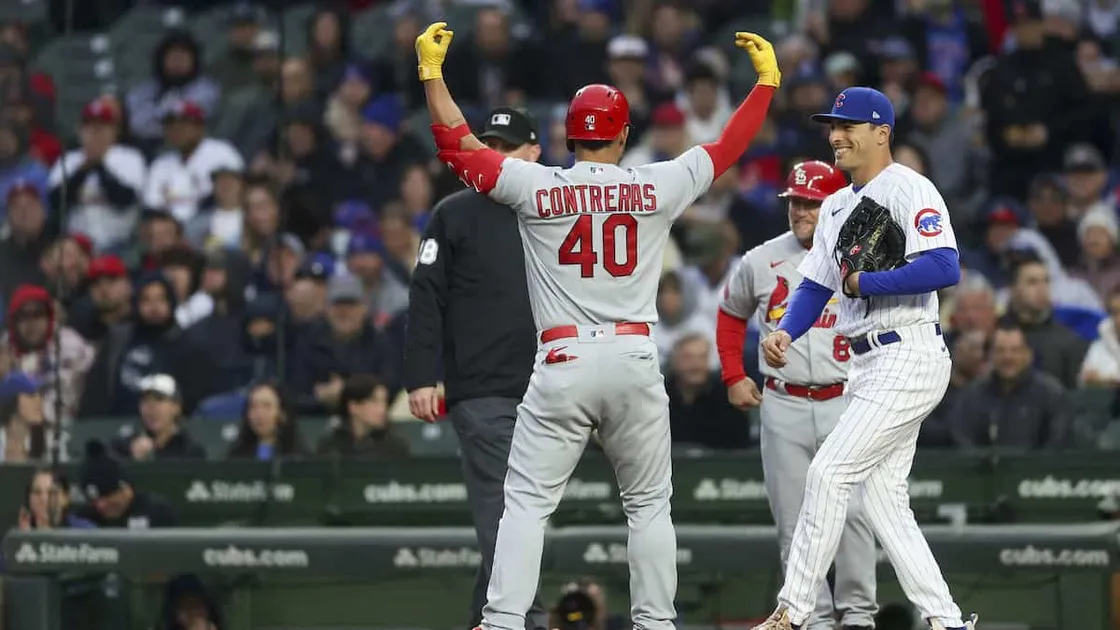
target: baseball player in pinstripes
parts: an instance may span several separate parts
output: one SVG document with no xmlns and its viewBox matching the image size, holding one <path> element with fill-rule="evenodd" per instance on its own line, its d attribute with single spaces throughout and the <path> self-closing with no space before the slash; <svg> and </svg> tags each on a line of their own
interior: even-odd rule
<svg viewBox="0 0 1120 630">
<path fill-rule="evenodd" d="M 540 341 L 529 386 L 518 409 L 505 482 L 504 512 L 500 521 L 482 629 L 522 630 L 539 580 L 545 525 L 554 511 L 594 429 L 616 473 L 627 523 L 632 620 L 639 630 L 674 629 L 677 579 L 675 532 L 670 514 L 671 468 L 668 398 L 650 331 L 657 318 L 655 303 L 664 250 L 673 221 L 744 153 L 761 126 L 781 77 L 772 45 L 752 33 L 736 33 L 735 45 L 749 54 L 759 79 L 715 142 L 694 147 L 675 159 L 627 169 L 617 166 L 629 136 L 629 107 L 622 92 L 608 85 L 584 86 L 572 97 L 566 120 L 567 143 L 577 159 L 571 168 L 548 167 L 508 157 L 484 146 L 471 132 L 442 79 L 442 65 L 453 35 L 442 22 L 430 25 L 415 43 L 439 158 L 470 186 L 515 210 L 523 243 L 531 306 Z"/>
<path fill-rule="evenodd" d="M 806 477 L 805 497 L 790 548 L 784 585 L 778 596 L 778 609 L 755 630 L 787 630 L 801 627 L 811 617 L 821 585 L 837 552 L 852 492 L 862 490 L 863 508 L 910 601 L 934 629 L 974 629 L 976 616 L 965 622 L 909 505 L 908 482 L 920 426 L 946 393 L 952 364 L 940 330 L 937 290 L 957 284 L 960 274 L 957 246 L 945 202 L 930 180 L 892 160 L 890 145 L 895 121 L 893 106 L 886 96 L 871 88 L 855 87 L 838 94 L 830 113 L 814 115 L 814 120 L 830 125 L 830 140 L 837 166 L 850 174 L 853 183 L 824 200 L 810 252 L 798 268 L 803 277 L 777 329 L 761 342 L 765 360 L 772 368 L 784 368 L 791 344 L 810 330 L 835 292 L 840 295 L 836 332 L 848 337 L 851 350 L 845 408 L 837 424 L 814 456 Z M 835 250 L 839 229 L 863 197 L 888 209 L 905 236 L 905 265 L 889 271 L 841 273 Z"/>
<path fill-rule="evenodd" d="M 761 405 L 761 451 L 767 494 L 777 527 L 783 565 L 786 560 L 803 499 L 806 476 L 813 455 L 836 424 L 844 408 L 843 395 L 850 352 L 846 336 L 837 335 L 833 327 L 837 319 L 838 300 L 833 298 L 807 334 L 790 347 L 788 364 L 774 369 L 758 356 L 766 388 Z M 718 316 L 717 341 L 723 376 L 731 403 L 740 407 L 748 397 L 741 390 L 748 379 L 743 369 L 742 352 L 748 319 L 756 314 L 763 335 L 776 330 L 793 290 L 803 280 L 797 268 L 809 252 L 822 200 L 848 184 L 842 172 L 825 162 L 811 161 L 795 164 L 788 176 L 786 189 L 780 196 L 788 200 L 790 230 L 748 251 L 726 285 Z M 835 599 L 826 582 L 818 589 L 815 609 L 805 625 L 810 630 L 834 630 L 838 612 L 844 630 L 872 628 L 877 611 L 875 539 L 865 518 L 854 505 L 841 538 L 836 560 Z"/>
</svg>

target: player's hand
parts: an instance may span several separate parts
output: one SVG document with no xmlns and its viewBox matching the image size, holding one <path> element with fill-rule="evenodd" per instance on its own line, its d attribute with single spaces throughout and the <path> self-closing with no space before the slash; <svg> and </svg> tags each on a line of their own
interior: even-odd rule
<svg viewBox="0 0 1120 630">
<path fill-rule="evenodd" d="M 445 59 L 448 48 L 453 38 L 453 31 L 446 30 L 447 22 L 435 22 L 427 27 L 425 31 L 416 38 L 415 45 L 418 62 L 418 72 L 421 82 L 425 81 L 442 78 L 442 65 Z"/>
<path fill-rule="evenodd" d="M 431 386 L 429 387 L 422 387 L 409 392 L 409 407 L 410 411 L 415 418 L 429 423 L 434 422 L 440 417 L 439 411 L 440 405 L 440 394 L 436 387 Z"/>
<path fill-rule="evenodd" d="M 769 366 L 773 368 L 779 368 L 784 367 L 787 363 L 785 354 L 792 342 L 792 337 L 784 330 L 776 330 L 768 335 L 761 343 L 761 347 L 763 351 L 764 359 Z"/>
<path fill-rule="evenodd" d="M 746 51 L 750 56 L 758 77 L 757 84 L 771 86 L 776 88 L 780 86 L 781 75 L 773 46 L 764 38 L 754 33 L 746 32 L 735 32 L 735 45 Z"/>
<path fill-rule="evenodd" d="M 762 399 L 762 395 L 756 383 L 750 378 L 744 378 L 728 388 L 728 400 L 734 406 L 740 409 L 748 409 L 759 406 Z"/>
<path fill-rule="evenodd" d="M 860 271 L 856 271 L 848 274 L 844 279 L 844 284 L 845 294 L 850 297 L 860 297 L 859 284 L 859 277 L 862 272 Z"/>
</svg>

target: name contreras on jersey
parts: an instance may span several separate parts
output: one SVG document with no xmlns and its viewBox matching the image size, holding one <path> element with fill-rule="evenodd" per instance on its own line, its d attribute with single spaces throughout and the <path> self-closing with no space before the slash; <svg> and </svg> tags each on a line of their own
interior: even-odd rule
<svg viewBox="0 0 1120 630">
<path fill-rule="evenodd" d="M 657 210 L 657 199 L 654 184 L 621 183 L 600 185 L 590 184 L 568 185 L 537 189 L 535 193 L 535 200 L 538 213 L 541 218 L 557 217 L 566 215 L 584 213 L 653 212 Z"/>
</svg>

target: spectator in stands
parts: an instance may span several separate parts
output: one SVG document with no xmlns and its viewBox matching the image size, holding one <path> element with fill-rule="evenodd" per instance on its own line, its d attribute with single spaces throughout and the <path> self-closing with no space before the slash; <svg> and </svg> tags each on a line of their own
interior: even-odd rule
<svg viewBox="0 0 1120 630">
<path fill-rule="evenodd" d="M 314 254 L 307 259 L 296 273 L 294 280 L 285 293 L 285 301 L 291 317 L 288 323 L 289 329 L 297 337 L 306 325 L 325 315 L 327 307 L 328 284 L 335 272 L 334 258 L 328 254 Z"/>
<path fill-rule="evenodd" d="M 200 289 L 201 278 L 206 257 L 183 244 L 162 253 L 156 260 L 157 269 L 167 278 L 173 289 L 176 303 L 175 320 L 181 329 L 186 330 L 199 321 L 210 315 L 214 307 L 214 297 Z"/>
<path fill-rule="evenodd" d="M 1120 388 L 1120 288 L 1114 288 L 1108 295 L 1107 304 L 1109 317 L 1101 321 L 1098 328 L 1099 338 L 1091 344 L 1080 369 L 1079 383 L 1086 386 L 1108 388 Z"/>
<path fill-rule="evenodd" d="M 277 379 L 281 376 L 278 361 L 281 338 L 279 327 L 284 307 L 279 297 L 274 294 L 264 294 L 247 303 L 241 322 L 240 331 L 235 346 L 222 348 L 220 357 L 223 367 L 223 375 L 221 381 L 229 387 L 241 387 L 250 383 Z M 291 345 L 296 337 L 289 328 L 284 338 L 286 355 L 290 356 Z"/>
<path fill-rule="evenodd" d="M 121 457 L 135 461 L 182 459 L 206 459 L 205 449 L 193 439 L 182 425 L 183 416 L 179 390 L 174 378 L 167 374 L 152 374 L 141 379 L 139 386 L 139 415 L 141 424 L 139 434 L 119 437 L 112 442 L 112 447 Z"/>
<path fill-rule="evenodd" d="M 79 235 L 71 235 L 56 240 L 44 250 L 40 260 L 40 269 L 43 274 L 42 286 L 47 287 L 57 300 L 65 296 L 69 301 L 81 296 L 88 271 L 90 261 L 88 241 Z"/>
<path fill-rule="evenodd" d="M 132 237 L 138 219 L 138 203 L 147 175 L 147 165 L 143 156 L 137 149 L 119 143 L 120 110 L 107 97 L 98 97 L 83 108 L 79 132 L 80 148 L 67 153 L 62 161 L 54 165 L 49 177 L 51 206 L 60 210 L 65 200 L 69 219 L 67 229 L 88 234 L 98 250 L 110 250 L 123 244 Z"/>
<path fill-rule="evenodd" d="M 698 43 L 696 30 L 692 25 L 689 6 L 672 2 L 662 2 L 654 5 L 650 18 L 649 28 L 651 54 L 647 62 L 651 67 L 653 83 L 667 93 L 673 93 L 684 87 L 684 70 Z"/>
<path fill-rule="evenodd" d="M 987 375 L 990 368 L 988 357 L 989 336 L 984 330 L 974 329 L 956 335 L 952 343 L 951 354 L 953 364 L 948 388 L 943 398 L 934 411 L 922 424 L 919 436 L 919 445 L 923 447 L 936 448 L 950 448 L 955 444 L 952 435 L 952 414 L 956 411 L 959 400 L 963 392 L 973 383 Z"/>
<path fill-rule="evenodd" d="M 138 230 L 137 251 L 139 258 L 135 266 L 144 271 L 150 271 L 158 269 L 158 260 L 166 253 L 184 245 L 183 224 L 168 210 L 160 208 L 145 208 L 141 214 L 141 222 Z"/>
<path fill-rule="evenodd" d="M 915 81 L 919 72 L 918 62 L 913 47 L 905 38 L 895 35 L 890 35 L 879 42 L 877 53 L 879 63 L 878 68 L 879 88 L 894 103 L 896 114 L 904 117 L 908 116 L 911 103 L 909 88 Z"/>
<path fill-rule="evenodd" d="M 908 142 L 901 142 L 894 145 L 893 152 L 894 161 L 911 169 L 920 174 L 929 176 L 929 157 L 923 148 Z"/>
<path fill-rule="evenodd" d="M 242 420 L 238 434 L 229 452 L 229 458 L 249 458 L 266 461 L 282 456 L 286 457 L 303 455 L 304 451 L 299 435 L 296 417 L 288 404 L 279 385 L 266 381 L 253 386 L 249 389 L 242 414 Z"/>
<path fill-rule="evenodd" d="M 62 154 L 62 145 L 58 137 L 51 133 L 54 103 L 53 98 L 45 98 L 35 93 L 28 82 L 22 80 L 18 87 L 6 95 L 6 99 L 0 106 L 0 115 L 3 119 L 12 121 L 28 132 L 28 153 L 34 159 L 48 167 L 52 166 Z M 4 54 L 0 44 L 0 58 Z"/>
<path fill-rule="evenodd" d="M 686 121 L 683 112 L 673 103 L 667 102 L 659 105 L 654 109 L 651 119 L 651 130 L 642 139 L 638 145 L 628 150 L 619 165 L 623 168 L 627 168 L 675 158 L 695 144 L 689 136 L 685 125 Z"/>
<path fill-rule="evenodd" d="M 1120 238 L 1120 227 L 1117 223 L 1116 213 L 1109 208 L 1098 208 L 1084 215 L 1078 224 L 1077 231 L 1081 247 L 1081 258 L 1078 265 L 1071 270 L 1071 274 L 1088 282 L 1101 297 L 1110 296 L 1120 284 L 1120 253 L 1117 249 L 1117 243 Z"/>
<path fill-rule="evenodd" d="M 190 574 L 182 574 L 170 580 L 165 589 L 164 599 L 163 624 L 160 630 L 227 630 L 219 605 L 197 576 Z"/>
<path fill-rule="evenodd" d="M 732 113 L 732 107 L 728 93 L 712 63 L 696 60 L 689 65 L 685 75 L 684 97 L 677 99 L 686 119 L 685 132 L 696 144 L 713 142 L 718 139 Z"/>
<path fill-rule="evenodd" d="M 356 152 L 362 119 L 361 111 L 373 94 L 373 70 L 364 64 L 354 63 L 345 69 L 339 84 L 327 98 L 323 122 L 332 139 L 341 147 L 352 152 Z M 415 63 L 412 39 L 410 39 L 408 52 L 411 58 L 409 62 L 409 77 L 411 80 Z M 324 145 L 328 138 L 323 137 Z"/>
<path fill-rule="evenodd" d="M 299 187 L 313 192 L 319 202 L 331 205 L 348 197 L 353 188 L 351 175 L 338 158 L 321 123 L 322 117 L 321 108 L 313 102 L 304 102 L 291 106 L 287 111 L 277 130 L 280 141 L 264 148 L 266 152 L 258 155 L 256 165 L 278 185 L 285 188 Z"/>
<path fill-rule="evenodd" d="M 975 145 L 972 124 L 960 111 L 951 107 L 948 88 L 935 72 L 926 72 L 920 76 L 915 89 L 910 115 L 913 127 L 905 137 L 906 141 L 923 150 L 929 158 L 927 175 L 933 181 L 953 212 L 954 223 L 971 222 L 983 199 L 982 176 L 986 168 L 983 155 Z"/>
<path fill-rule="evenodd" d="M 512 38 L 508 11 L 504 6 L 481 6 L 475 15 L 475 23 L 472 31 L 473 41 L 466 42 L 454 59 L 448 57 L 449 68 L 447 74 L 450 91 L 464 102 L 473 104 L 486 111 L 502 105 L 522 105 L 536 86 L 535 77 L 540 74 L 533 52 Z"/>
<path fill-rule="evenodd" d="M 381 239 L 384 247 L 384 262 L 387 270 L 403 283 L 408 284 L 416 264 L 420 240 L 419 234 L 414 227 L 402 205 L 398 202 L 392 202 L 384 208 L 380 222 Z"/>
<path fill-rule="evenodd" d="M 251 170 L 255 173 L 265 172 L 269 167 L 267 162 L 271 159 L 267 152 L 275 145 L 275 139 L 286 112 L 298 108 L 312 110 L 315 120 L 321 120 L 322 111 L 315 99 L 315 77 L 308 61 L 300 57 L 289 57 L 281 63 L 278 86 L 280 100 L 277 104 L 276 91 L 260 94 L 261 98 L 255 101 L 245 111 L 241 125 L 231 137 L 234 143 L 252 163 Z"/>
<path fill-rule="evenodd" d="M 244 190 L 244 182 L 242 170 L 232 165 L 225 165 L 212 172 L 213 188 L 212 197 L 184 227 L 185 238 L 195 248 L 218 249 L 237 248 L 240 243 L 245 219 L 243 210 Z"/>
<path fill-rule="evenodd" d="M 123 261 L 116 255 L 106 255 L 96 258 L 91 262 L 88 273 L 88 296 L 78 302 L 71 311 L 70 321 L 74 328 L 83 338 L 92 343 L 99 344 L 104 340 L 112 327 L 123 324 L 129 320 L 132 314 L 132 284 Z"/>
<path fill-rule="evenodd" d="M 954 440 L 961 447 L 1000 447 L 1024 449 L 1062 448 L 1068 445 L 1072 421 L 1071 404 L 1060 382 L 1053 377 L 1032 367 L 1033 353 L 1023 329 L 1013 324 L 1002 324 L 994 333 L 991 343 L 993 369 L 987 377 L 979 379 L 961 392 L 952 415 Z"/>
<path fill-rule="evenodd" d="M 281 215 L 278 193 L 274 186 L 265 177 L 251 177 L 246 180 L 244 191 L 245 222 L 242 231 L 240 248 L 247 256 L 254 267 L 263 265 L 267 249 L 279 234 Z"/>
<path fill-rule="evenodd" d="M 133 414 L 139 403 L 139 384 L 145 376 L 162 373 L 171 375 L 179 386 L 184 412 L 190 413 L 197 401 L 210 393 L 214 370 L 205 349 L 191 343 L 176 323 L 174 313 L 177 306 L 173 286 L 160 272 L 147 272 L 136 282 L 133 300 L 134 318 L 125 325 L 112 328 L 98 351 L 94 364 L 89 373 L 79 412 L 81 418 Z"/>
<path fill-rule="evenodd" d="M 260 111 L 262 104 L 274 102 L 280 86 L 280 72 L 282 61 L 280 46 L 280 36 L 276 31 L 259 31 L 252 42 L 252 76 L 249 82 L 234 92 L 224 95 L 223 104 L 213 127 L 213 136 L 229 139 L 245 154 L 244 149 L 240 144 L 246 135 L 257 137 L 260 131 L 251 129 L 253 113 Z"/>
<path fill-rule="evenodd" d="M 1054 250 L 1063 265 L 1068 267 L 1077 264 L 1080 259 L 1080 248 L 1078 240 L 1077 221 L 1070 216 L 1070 197 L 1068 189 L 1061 177 L 1043 173 L 1032 180 L 1027 199 L 1027 206 L 1034 220 L 1034 229 L 1042 235 Z"/>
<path fill-rule="evenodd" d="M 586 595 L 594 605 L 595 612 L 588 625 L 596 630 L 625 630 L 631 626 L 628 616 L 612 614 L 609 609 L 606 591 L 596 579 L 586 576 L 566 585 L 561 590 L 565 595 L 576 592 Z"/>
<path fill-rule="evenodd" d="M 409 456 L 410 447 L 406 440 L 393 432 L 388 417 L 389 393 L 387 386 L 374 375 L 357 374 L 348 378 L 340 394 L 338 408 L 340 423 L 320 440 L 317 450 L 318 455 L 331 455 L 347 457 L 367 457 L 388 458 Z"/>
<path fill-rule="evenodd" d="M 97 527 L 92 521 L 78 516 L 71 511 L 70 483 L 65 473 L 60 470 L 43 468 L 36 470 L 27 486 L 24 504 L 20 508 L 17 524 L 21 531 L 36 529 L 91 529 Z"/>
<path fill-rule="evenodd" d="M 113 529 L 143 529 L 173 527 L 178 526 L 178 519 L 173 508 L 163 497 L 138 489 L 132 485 L 120 462 L 111 456 L 104 444 L 92 439 L 86 446 L 86 455 L 79 472 L 79 482 L 87 502 L 75 511 L 80 516 L 93 522 L 98 528 Z"/>
<path fill-rule="evenodd" d="M 18 21 L 5 21 L 0 27 L 0 41 L 12 51 L 15 62 L 22 69 L 20 79 L 24 79 L 29 83 L 31 91 L 34 95 L 48 102 L 52 108 L 56 97 L 56 87 L 50 75 L 41 71 L 32 70 L 26 66 L 32 51 L 28 25 Z"/>
<path fill-rule="evenodd" d="M 1065 152 L 1063 162 L 1065 183 L 1069 194 L 1067 212 L 1076 220 L 1082 217 L 1104 200 L 1110 174 L 1103 156 L 1098 148 L 1090 144 L 1084 143 L 1071 146 Z M 1114 213 L 1116 209 L 1112 200 L 1106 200 L 1104 210 Z"/>
<path fill-rule="evenodd" d="M 213 192 L 213 173 L 225 169 L 241 170 L 245 167 L 242 157 L 228 141 L 206 136 L 206 115 L 202 107 L 191 101 L 174 101 L 167 106 L 162 116 L 167 145 L 171 148 L 152 162 L 143 199 L 146 207 L 166 209 L 180 222 L 187 222 L 196 215 L 205 201 Z"/>
<path fill-rule="evenodd" d="M 658 348 L 663 369 L 668 364 L 673 348 L 680 339 L 686 336 L 698 333 L 707 333 L 708 318 L 698 312 L 698 286 L 684 284 L 678 271 L 668 271 L 662 275 L 659 285 L 656 303 L 659 321 L 653 332 L 652 336 Z M 713 370 L 719 366 L 717 355 L 712 366 Z"/>
<path fill-rule="evenodd" d="M 407 215 L 418 230 L 422 230 L 434 205 L 434 187 L 431 174 L 425 164 L 415 164 L 407 169 L 402 179 L 399 198 Z"/>
<path fill-rule="evenodd" d="M 255 43 L 266 17 L 262 9 L 249 2 L 239 0 L 231 9 L 226 34 L 226 46 L 223 52 L 209 63 L 205 73 L 217 83 L 224 98 L 253 83 L 255 79 L 254 67 Z"/>
<path fill-rule="evenodd" d="M 670 356 L 670 370 L 666 378 L 673 442 L 715 449 L 744 449 L 752 446 L 751 428 L 747 416 L 727 402 L 726 389 L 720 380 L 718 371 L 712 369 L 713 344 L 706 333 L 692 333 L 683 336 L 676 341 Z"/>
<path fill-rule="evenodd" d="M 1007 282 L 1005 267 L 1006 263 L 1004 254 L 1009 244 L 1023 225 L 1025 211 L 1021 210 L 1020 205 L 1013 200 L 1005 198 L 996 198 L 989 203 L 978 223 L 983 238 L 975 249 L 964 249 L 961 254 L 963 267 L 983 275 L 996 288 L 1003 288 Z"/>
<path fill-rule="evenodd" d="M 168 109 L 181 102 L 190 102 L 196 111 L 191 113 L 200 119 L 202 124 L 215 112 L 221 99 L 221 87 L 212 79 L 202 74 L 201 66 L 203 57 L 201 47 L 194 37 L 184 31 L 172 31 L 165 36 L 154 51 L 152 78 L 130 90 L 126 97 L 126 106 L 130 116 L 129 123 L 133 139 L 141 144 L 147 154 L 152 155 L 164 137 L 164 118 Z"/>
<path fill-rule="evenodd" d="M 83 390 L 87 373 L 94 362 L 95 349 L 72 328 L 61 323 L 59 315 L 55 310 L 55 302 L 44 287 L 33 285 L 20 285 L 13 294 L 8 306 L 7 329 L 0 340 L 9 350 L 14 367 L 43 384 L 45 415 L 48 422 L 62 421 L 66 425 L 74 418 Z M 56 335 L 55 329 L 61 326 Z"/>
<path fill-rule="evenodd" d="M 988 144 L 992 152 L 989 173 L 992 194 L 1023 198 L 1030 175 L 1060 169 L 1061 149 L 1069 143 L 1087 139 L 1092 130 L 1087 90 L 1070 49 L 1048 44 L 1039 0 L 1024 0 L 1015 4 L 1009 20 L 1016 44 L 1015 49 L 1001 56 L 993 67 L 982 76 L 980 84 L 981 105 L 987 114 L 986 130 Z"/>
<path fill-rule="evenodd" d="M 0 239 L 0 298 L 7 300 L 17 285 L 24 284 L 39 284 L 45 279 L 39 263 L 55 237 L 48 228 L 48 217 L 41 201 L 41 194 L 30 182 L 16 182 L 7 192 L 8 215 L 3 235 Z"/>
<path fill-rule="evenodd" d="M 901 30 L 913 47 L 921 69 L 928 72 L 946 88 L 950 103 L 959 104 L 964 96 L 963 84 L 965 75 L 974 62 L 988 54 L 988 41 L 983 26 L 970 20 L 962 3 L 957 0 L 929 0 L 920 8 L 910 8 L 901 25 Z M 919 96 L 915 94 L 914 104 L 921 102 Z"/>
<path fill-rule="evenodd" d="M 12 370 L 0 383 L 0 463 L 13 464 L 20 464 L 45 460 L 50 452 L 50 436 L 44 414 L 41 382 L 18 370 Z"/>
<path fill-rule="evenodd" d="M 408 308 L 408 285 L 390 272 L 385 261 L 386 253 L 384 243 L 376 235 L 364 233 L 352 234 L 348 244 L 347 269 L 359 282 L 371 316 L 377 326 L 382 326 L 398 314 Z"/>
<path fill-rule="evenodd" d="M 632 35 L 617 35 L 611 39 L 606 47 L 608 82 L 618 88 L 626 97 L 630 107 L 633 130 L 631 134 L 636 139 L 644 137 L 654 108 L 660 103 L 668 100 L 670 93 L 651 83 L 646 65 L 650 54 L 647 42 L 640 37 Z M 581 20 L 581 37 L 586 43 L 588 56 L 602 55 L 595 49 L 603 44 L 595 40 L 595 36 L 588 33 L 587 23 L 591 18 L 585 13 Z M 598 66 L 593 66 L 586 72 L 594 72 L 595 76 L 599 76 Z M 575 84 L 574 89 L 594 81 L 588 81 Z M 562 98 L 566 98 L 573 92 L 569 91 Z"/>
<path fill-rule="evenodd" d="M 982 333 L 986 338 L 996 329 L 998 316 L 995 299 L 995 294 L 990 284 L 981 274 L 968 272 L 954 290 L 952 313 L 950 317 L 950 327 L 953 334 L 963 334 L 974 331 Z"/>
<path fill-rule="evenodd" d="M 359 196 L 378 209 L 395 196 L 406 169 L 413 164 L 426 161 L 426 152 L 412 136 L 403 132 L 404 113 L 399 98 L 392 93 L 373 98 L 362 110 L 363 122 L 360 133 L 360 153 L 352 167 Z"/>
<path fill-rule="evenodd" d="M 297 395 L 300 409 L 319 412 L 336 407 L 347 376 L 357 374 L 372 374 L 381 377 L 393 395 L 399 390 L 399 375 L 394 367 L 400 348 L 391 342 L 386 335 L 377 331 L 370 320 L 365 294 L 359 280 L 352 276 L 336 276 L 329 281 L 327 316 L 311 324 L 296 341 L 291 360 L 291 387 Z"/>
<path fill-rule="evenodd" d="M 260 295 L 274 293 L 281 295 L 292 282 L 298 269 L 307 255 L 306 248 L 301 240 L 289 231 L 279 235 L 274 242 L 270 243 L 262 265 L 256 270 L 253 283 L 253 295 Z"/>
<path fill-rule="evenodd" d="M 6 219 L 9 190 L 18 183 L 25 183 L 35 187 L 45 199 L 47 187 L 48 173 L 44 165 L 28 154 L 27 135 L 28 131 L 13 122 L 0 120 L 0 220 Z"/>
<path fill-rule="evenodd" d="M 600 630 L 601 627 L 597 625 L 598 610 L 593 599 L 581 590 L 574 590 L 563 594 L 551 612 L 555 619 L 549 627 L 559 630 Z"/>
<path fill-rule="evenodd" d="M 321 103 L 328 95 L 339 83 L 351 58 L 350 44 L 351 40 L 349 25 L 351 19 L 342 11 L 324 7 L 315 13 L 308 22 L 307 40 L 308 44 L 307 57 L 314 80 L 315 96 Z"/>
<path fill-rule="evenodd" d="M 1046 265 L 1038 259 L 1022 261 L 1013 268 L 1010 293 L 1007 312 L 1001 320 L 1002 324 L 1020 326 L 1031 352 L 1031 357 L 1041 371 L 1054 377 L 1065 387 L 1072 388 L 1076 386 L 1080 366 L 1088 348 L 1086 341 L 1064 325 L 1054 320 L 1050 289 L 1050 276 Z"/>
<path fill-rule="evenodd" d="M 710 320 L 710 330 L 714 331 L 716 318 L 724 287 L 729 277 L 741 260 L 738 255 L 739 244 L 737 231 L 728 222 L 712 223 L 701 223 L 690 227 L 686 234 L 682 248 L 689 263 L 681 272 L 682 280 L 685 284 L 691 284 L 697 288 L 697 311 Z"/>
</svg>

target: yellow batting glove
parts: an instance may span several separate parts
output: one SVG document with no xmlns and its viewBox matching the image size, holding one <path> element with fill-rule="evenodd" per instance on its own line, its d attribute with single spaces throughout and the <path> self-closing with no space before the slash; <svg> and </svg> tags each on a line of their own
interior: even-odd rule
<svg viewBox="0 0 1120 630">
<path fill-rule="evenodd" d="M 416 38 L 415 45 L 418 61 L 418 74 L 421 81 L 425 81 L 442 78 L 442 65 L 453 37 L 453 31 L 446 30 L 447 22 L 437 22 L 428 26 L 426 30 Z"/>
<path fill-rule="evenodd" d="M 778 89 L 781 79 L 781 75 L 773 46 L 764 38 L 756 34 L 748 32 L 735 32 L 735 45 L 739 48 L 746 50 L 750 56 L 758 77 L 757 84 L 771 86 Z"/>
</svg>

